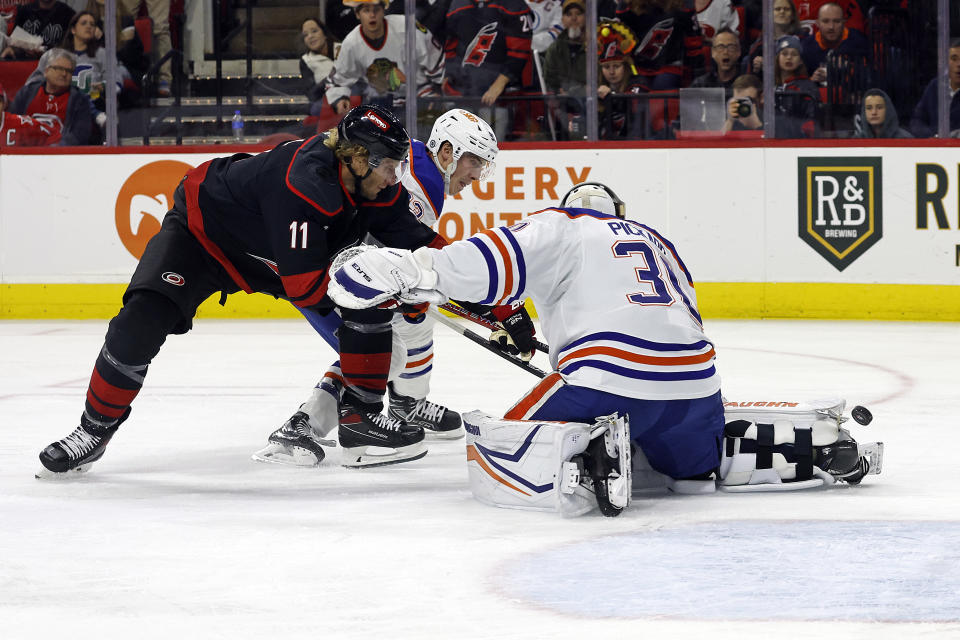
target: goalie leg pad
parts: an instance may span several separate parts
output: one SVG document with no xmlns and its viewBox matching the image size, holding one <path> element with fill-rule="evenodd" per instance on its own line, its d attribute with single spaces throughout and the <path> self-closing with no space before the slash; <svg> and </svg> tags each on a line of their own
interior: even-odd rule
<svg viewBox="0 0 960 640">
<path fill-rule="evenodd" d="M 805 403 L 798 402 L 756 403 L 725 402 L 724 450 L 720 470 L 720 487 L 727 491 L 781 491 L 811 488 L 833 484 L 839 479 L 855 485 L 866 473 L 879 473 L 882 460 L 882 442 L 859 446 L 842 424 L 846 419 L 843 415 L 845 402 L 840 399 Z"/>
<path fill-rule="evenodd" d="M 471 491 L 476 499 L 488 505 L 507 508 L 554 512 L 570 517 L 585 514 L 600 505 L 611 515 L 616 515 L 629 504 L 631 490 L 629 428 L 625 419 L 606 417 L 591 425 L 573 422 L 523 421 L 494 418 L 477 410 L 463 416 L 467 437 L 467 457 Z"/>
</svg>

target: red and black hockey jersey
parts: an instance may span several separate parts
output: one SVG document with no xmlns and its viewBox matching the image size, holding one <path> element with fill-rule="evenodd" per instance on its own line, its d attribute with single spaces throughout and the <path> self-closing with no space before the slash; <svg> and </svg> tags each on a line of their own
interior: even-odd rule
<svg viewBox="0 0 960 640">
<path fill-rule="evenodd" d="M 408 194 L 399 184 L 382 191 L 376 200 L 366 201 L 346 191 L 340 174 L 341 164 L 323 142 L 323 134 L 306 140 L 291 141 L 259 155 L 238 154 L 209 161 L 186 174 L 183 184 L 186 211 L 173 210 L 186 219 L 188 228 L 212 257 L 219 262 L 242 291 L 259 292 L 290 300 L 298 307 L 325 310 L 334 306 L 326 295 L 329 262 L 340 250 L 360 242 L 368 233 L 386 246 L 412 249 L 427 245 L 440 246 L 446 244 L 442 237 L 415 219 L 409 211 Z"/>
<path fill-rule="evenodd" d="M 446 57 L 447 73 L 455 91 L 462 94 L 481 95 L 495 78 L 501 73 L 511 78 L 511 83 L 521 83 L 525 66 L 532 58 L 532 13 L 524 0 L 451 0 L 447 14 L 445 27 L 446 39 L 444 50 Z"/>
<path fill-rule="evenodd" d="M 654 90 L 678 88 L 684 86 L 704 69 L 709 58 L 709 51 L 705 46 L 694 9 L 688 9 L 667 12 L 653 7 L 643 14 L 637 14 L 626 7 L 619 10 L 616 15 L 623 22 L 636 34 L 638 44 L 634 50 L 633 57 L 639 75 L 647 77 L 649 88 Z"/>
<path fill-rule="evenodd" d="M 62 130 L 62 122 L 57 118 L 32 118 L 28 116 L 4 112 L 0 114 L 0 147 L 9 146 L 42 146 L 53 145 L 61 140 Z"/>
</svg>

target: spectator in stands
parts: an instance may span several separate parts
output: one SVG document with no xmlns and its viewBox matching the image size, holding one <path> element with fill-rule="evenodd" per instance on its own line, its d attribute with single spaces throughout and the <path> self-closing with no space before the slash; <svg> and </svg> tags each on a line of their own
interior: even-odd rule
<svg viewBox="0 0 960 640">
<path fill-rule="evenodd" d="M 803 36 L 815 34 L 820 9 L 826 4 L 837 4 L 841 9 L 845 23 L 848 28 L 855 29 L 861 33 L 865 33 L 865 14 L 857 0 L 802 0 L 797 3 L 798 16 Z"/>
<path fill-rule="evenodd" d="M 158 61 L 170 52 L 172 46 L 170 31 L 170 12 L 171 0 L 117 0 L 118 14 L 122 9 L 128 16 L 137 17 L 141 3 L 145 5 L 149 17 L 152 22 L 152 53 L 154 61 Z M 169 60 L 158 69 L 156 94 L 161 97 L 171 96 L 171 64 Z"/>
<path fill-rule="evenodd" d="M 811 138 L 817 136 L 817 109 L 819 102 L 819 92 L 817 86 L 809 79 L 806 67 L 800 55 L 801 40 L 795 36 L 784 36 L 779 39 L 776 46 L 777 56 L 775 62 L 774 73 L 776 89 L 776 115 L 775 126 L 777 138 Z"/>
<path fill-rule="evenodd" d="M 774 30 L 774 42 L 786 35 L 801 36 L 801 27 L 797 17 L 797 10 L 792 0 L 774 0 L 772 7 Z M 743 62 L 743 73 L 750 73 L 762 77 L 763 67 L 763 35 L 761 34 L 750 46 Z"/>
<path fill-rule="evenodd" d="M 732 95 L 732 85 L 737 76 L 740 65 L 740 54 L 741 50 L 739 36 L 728 28 L 724 27 L 717 31 L 711 46 L 711 55 L 713 63 L 712 69 L 694 79 L 690 86 L 697 88 L 725 88 L 725 98 L 729 99 Z"/>
<path fill-rule="evenodd" d="M 617 17 L 629 27 L 640 43 L 633 53 L 634 62 L 640 76 L 646 80 L 646 86 L 651 90 L 673 90 L 685 86 L 706 67 L 706 51 L 694 10 L 685 6 L 684 0 L 626 0 L 617 13 Z"/>
<path fill-rule="evenodd" d="M 841 64 L 839 55 L 848 59 L 842 64 L 847 64 L 865 67 L 870 53 L 869 42 L 861 32 L 846 27 L 844 10 L 837 2 L 827 2 L 820 7 L 817 19 L 817 32 L 814 36 L 806 38 L 802 41 L 801 55 L 806 68 L 811 71 L 810 80 L 823 86 L 827 81 L 827 66 L 828 52 L 838 60 L 835 64 Z"/>
<path fill-rule="evenodd" d="M 15 24 L 28 33 L 43 38 L 43 49 L 50 49 L 59 46 L 67 31 L 67 27 L 74 14 L 73 9 L 58 0 L 35 0 L 37 1 L 19 7 L 16 15 Z M 14 56 L 21 59 L 39 58 L 43 50 L 15 48 L 13 52 Z M 2 57 L 10 57 L 9 51 L 4 51 Z"/>
<path fill-rule="evenodd" d="M 761 80 L 753 74 L 745 74 L 737 77 L 732 84 L 732 96 L 728 101 L 728 116 L 723 127 L 723 133 L 734 131 L 754 131 L 763 129 L 762 113 L 763 101 Z"/>
<path fill-rule="evenodd" d="M 44 146 L 56 144 L 61 139 L 61 123 L 56 120 L 40 120 L 17 114 L 5 112 L 8 102 L 4 87 L 0 83 L 0 148 L 7 146 Z"/>
<path fill-rule="evenodd" d="M 329 79 L 334 67 L 334 60 L 339 52 L 339 43 L 335 42 L 333 35 L 320 21 L 311 18 L 304 21 L 301 27 L 301 43 L 306 50 L 300 58 L 300 67 L 301 75 L 304 81 L 305 92 L 311 103 L 311 114 L 316 115 L 319 110 Z"/>
<path fill-rule="evenodd" d="M 900 128 L 898 115 L 892 101 L 884 91 L 875 88 L 867 91 L 864 96 L 860 112 L 854 123 L 854 131 L 852 137 L 857 138 L 913 138 L 911 134 L 904 129 Z"/>
<path fill-rule="evenodd" d="M 562 6 L 562 31 L 553 44 L 546 51 L 544 63 L 544 78 L 548 91 L 562 95 L 568 94 L 584 96 L 586 67 L 585 32 L 585 7 L 584 0 L 564 0 Z"/>
<path fill-rule="evenodd" d="M 730 0 L 694 0 L 697 21 L 699 25 L 705 46 L 710 46 L 715 35 L 723 29 L 728 29 L 740 38 L 741 34 L 741 28 L 739 16 L 735 10 Z"/>
<path fill-rule="evenodd" d="M 134 26 L 134 16 L 126 15 L 118 15 L 116 21 L 115 41 L 117 49 L 116 53 L 118 61 L 122 64 L 129 75 L 132 83 L 131 88 L 138 89 L 142 77 L 150 65 L 149 58 L 144 52 L 144 45 Z M 95 36 L 101 47 L 106 45 L 103 30 L 105 23 L 105 0 L 88 0 L 84 11 L 93 15 L 96 21 Z M 129 96 L 129 92 L 124 93 Z"/>
<path fill-rule="evenodd" d="M 646 102 L 630 97 L 646 92 L 635 71 L 630 54 L 637 44 L 635 35 L 624 25 L 617 21 L 605 21 L 598 24 L 598 56 L 600 67 L 600 83 L 597 91 L 599 116 L 599 135 L 601 139 L 634 139 L 642 137 L 641 127 L 646 108 Z"/>
<path fill-rule="evenodd" d="M 938 135 L 938 118 L 939 110 L 938 106 L 939 84 L 938 78 L 934 78 L 926 86 L 917 105 L 914 110 L 910 124 L 911 131 L 917 137 L 933 137 Z M 949 47 L 947 73 L 949 102 L 949 127 L 952 137 L 960 128 L 960 38 L 954 38 L 949 43 Z"/>
<path fill-rule="evenodd" d="M 549 101 L 550 106 L 561 125 L 569 134 L 571 139 L 582 139 L 585 133 L 585 83 L 587 58 L 585 42 L 585 7 L 584 0 L 563 0 L 561 22 L 563 29 L 555 41 L 548 47 L 544 59 L 544 82 L 549 93 L 566 97 Z"/>
<path fill-rule="evenodd" d="M 11 112 L 39 119 L 58 119 L 63 127 L 61 145 L 88 145 L 92 134 L 93 120 L 92 106 L 89 97 L 72 85 L 72 76 L 77 63 L 74 55 L 62 49 L 51 49 L 41 59 L 43 78 L 32 78 L 17 93 L 11 104 Z"/>
<path fill-rule="evenodd" d="M 337 114 L 345 114 L 350 108 L 351 93 L 362 94 L 365 102 L 381 105 L 395 111 L 405 98 L 405 86 L 408 74 L 414 77 L 419 95 L 439 94 L 444 74 L 444 61 L 442 52 L 429 33 L 419 29 L 415 31 L 417 59 L 413 73 L 406 61 L 405 18 L 401 15 L 384 15 L 390 0 L 352 0 L 360 24 L 345 37 L 334 64 L 334 70 L 324 96 Z"/>
<path fill-rule="evenodd" d="M 524 0 L 506 0 L 496 3 L 487 3 L 480 0 L 451 0 L 446 17 L 446 39 L 444 47 L 447 65 L 448 92 L 454 95 L 479 96 L 482 106 L 492 107 L 508 87 L 519 88 L 532 84 L 531 79 L 524 77 L 524 72 L 532 56 L 531 12 Z M 477 114 L 492 124 L 501 140 L 504 133 L 501 118 L 490 117 L 485 113 Z"/>
</svg>

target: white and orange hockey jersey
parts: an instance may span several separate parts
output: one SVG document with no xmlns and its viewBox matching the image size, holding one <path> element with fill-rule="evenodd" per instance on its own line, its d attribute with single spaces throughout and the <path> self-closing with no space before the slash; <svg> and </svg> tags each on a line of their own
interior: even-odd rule
<svg viewBox="0 0 960 640">
<path fill-rule="evenodd" d="M 715 351 L 703 330 L 692 279 L 671 242 L 646 225 L 585 209 L 545 209 L 510 227 L 493 228 L 438 250 L 432 250 L 439 291 L 456 299 L 493 305 L 529 298 L 535 303 L 543 333 L 550 346 L 550 364 L 568 383 L 633 398 L 660 400 L 698 398 L 712 395 L 720 389 L 720 378 L 714 366 Z"/>
</svg>

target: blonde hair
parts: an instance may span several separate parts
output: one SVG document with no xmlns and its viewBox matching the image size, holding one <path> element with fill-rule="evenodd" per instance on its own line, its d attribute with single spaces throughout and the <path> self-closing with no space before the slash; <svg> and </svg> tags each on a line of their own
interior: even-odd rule
<svg viewBox="0 0 960 640">
<path fill-rule="evenodd" d="M 342 143 L 339 138 L 339 133 L 337 127 L 325 131 L 326 136 L 323 142 L 324 146 L 332 150 L 337 159 L 348 164 L 350 158 L 355 157 L 369 158 L 369 150 L 361 145 Z"/>
</svg>

